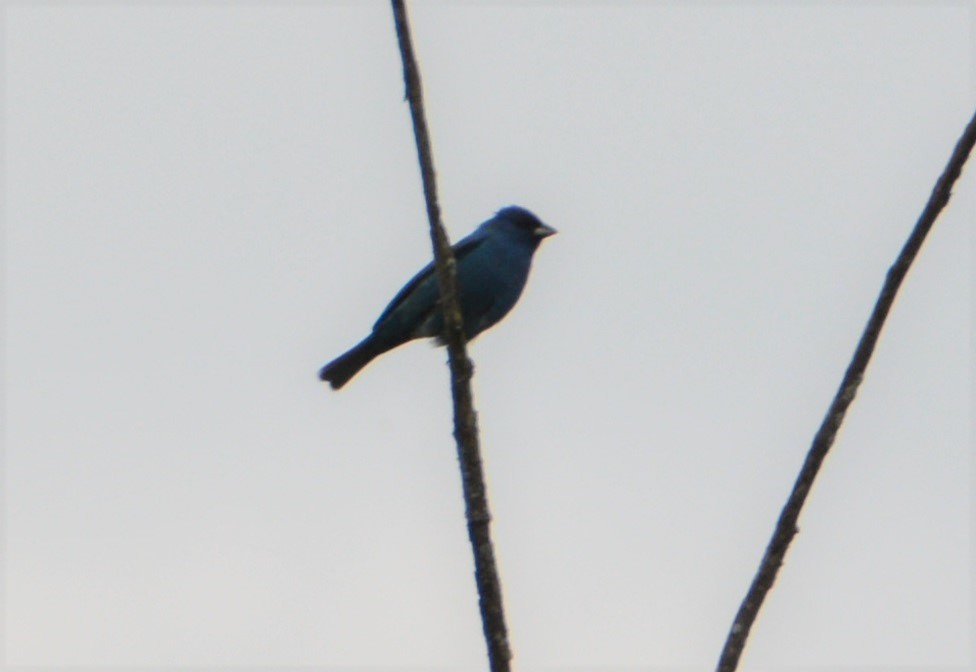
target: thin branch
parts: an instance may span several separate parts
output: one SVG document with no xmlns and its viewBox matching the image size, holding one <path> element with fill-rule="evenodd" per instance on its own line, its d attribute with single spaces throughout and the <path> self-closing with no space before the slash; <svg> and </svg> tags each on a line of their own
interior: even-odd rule
<svg viewBox="0 0 976 672">
<path fill-rule="evenodd" d="M 837 432 L 856 394 L 898 290 L 936 219 L 949 201 L 952 189 L 976 141 L 976 114 L 967 125 L 912 232 L 888 273 L 879 296 L 837 392 L 815 437 L 789 497 L 781 513 L 758 570 L 732 624 L 717 666 L 718 672 L 733 672 L 736 668 L 750 631 L 767 593 L 771 589 L 789 546 L 797 530 L 797 521 L 821 465 L 833 443 Z"/>
<path fill-rule="evenodd" d="M 454 408 L 454 431 L 462 477 L 468 532 L 474 555 L 476 581 L 483 627 L 492 672 L 508 672 L 511 658 L 503 609 L 500 581 L 495 561 L 489 526 L 491 518 L 488 505 L 479 444 L 479 439 L 470 383 L 474 367 L 467 355 L 457 288 L 456 265 L 447 236 L 441 223 L 429 135 L 426 122 L 420 76 L 413 49 L 407 16 L 403 0 L 391 0 L 398 41 L 402 58 L 407 99 L 409 103 L 422 175 L 424 193 L 444 314 L 445 339 L 448 350 Z"/>
</svg>

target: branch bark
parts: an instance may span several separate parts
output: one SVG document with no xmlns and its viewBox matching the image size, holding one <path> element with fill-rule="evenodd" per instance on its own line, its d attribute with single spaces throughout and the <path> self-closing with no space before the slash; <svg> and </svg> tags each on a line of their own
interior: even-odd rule
<svg viewBox="0 0 976 672">
<path fill-rule="evenodd" d="M 974 115 L 958 141 L 952 154 L 911 234 L 888 272 L 877 300 L 839 387 L 817 432 L 789 497 L 780 515 L 757 572 L 739 608 L 729 632 L 717 666 L 718 672 L 732 672 L 736 669 L 749 634 L 764 600 L 774 583 L 792 539 L 798 531 L 797 522 L 808 494 L 861 383 L 886 319 L 900 287 L 932 226 L 950 199 L 952 187 L 957 180 L 976 142 L 976 115 Z"/>
<path fill-rule="evenodd" d="M 467 354 L 456 280 L 456 263 L 445 231 L 441 222 L 430 141 L 425 115 L 421 82 L 413 48 L 406 11 L 403 0 L 391 0 L 404 74 L 406 97 L 409 103 L 421 170 L 427 212 L 444 317 L 445 339 L 448 351 L 454 412 L 454 433 L 461 472 L 468 532 L 473 551 L 480 610 L 491 672 L 509 672 L 511 657 L 504 615 L 500 582 L 490 535 L 490 515 L 483 472 L 476 418 L 470 383 L 473 372 L 473 365 Z"/>
</svg>

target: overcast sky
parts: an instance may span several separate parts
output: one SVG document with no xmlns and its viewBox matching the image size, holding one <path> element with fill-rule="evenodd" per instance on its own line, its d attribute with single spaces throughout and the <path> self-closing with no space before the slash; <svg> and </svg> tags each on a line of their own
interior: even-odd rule
<svg viewBox="0 0 976 672">
<path fill-rule="evenodd" d="M 225 665 L 486 669 L 453 443 L 445 352 L 413 343 L 380 358 L 338 394 L 316 380 L 317 368 L 364 337 L 389 298 L 432 255 L 390 8 L 378 3 L 22 3 L 3 10 L 4 413 L 3 632 L 7 665 L 177 668 Z M 456 240 L 505 204 L 523 204 L 560 232 L 541 246 L 524 296 L 509 318 L 474 342 L 475 390 L 513 649 L 519 669 L 710 669 L 890 264 L 910 231 L 974 106 L 973 2 L 416 3 L 410 10 L 425 88 L 446 226 Z M 974 663 L 972 329 L 974 178 L 969 169 L 906 281 L 856 401 L 801 518 L 799 533 L 745 651 L 745 670 L 879 666 L 965 670 Z"/>
</svg>

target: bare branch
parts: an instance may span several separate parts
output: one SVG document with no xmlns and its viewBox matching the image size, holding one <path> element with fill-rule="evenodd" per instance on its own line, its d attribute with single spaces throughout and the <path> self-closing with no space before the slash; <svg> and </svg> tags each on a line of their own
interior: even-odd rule
<svg viewBox="0 0 976 672">
<path fill-rule="evenodd" d="M 832 445 L 846 413 L 856 394 L 898 290 L 936 219 L 949 201 L 952 189 L 976 141 L 976 114 L 967 125 L 912 232 L 888 273 L 873 310 L 835 396 L 815 437 L 789 497 L 781 513 L 758 570 L 736 615 L 717 665 L 718 672 L 732 672 L 736 669 L 750 631 L 768 591 L 772 588 L 789 546 L 797 530 L 798 518 L 821 465 Z"/>
<path fill-rule="evenodd" d="M 403 66 L 406 94 L 410 107 L 421 170 L 444 319 L 445 339 L 449 356 L 454 407 L 454 430 L 462 478 L 468 531 L 473 550 L 480 610 L 491 670 L 495 672 L 508 672 L 511 658 L 503 609 L 500 583 L 490 536 L 490 517 L 480 452 L 479 439 L 470 383 L 474 368 L 467 354 L 462 318 L 458 297 L 455 260 L 448 239 L 441 222 L 429 135 L 426 122 L 420 76 L 416 62 L 403 0 L 391 0 Z"/>
</svg>

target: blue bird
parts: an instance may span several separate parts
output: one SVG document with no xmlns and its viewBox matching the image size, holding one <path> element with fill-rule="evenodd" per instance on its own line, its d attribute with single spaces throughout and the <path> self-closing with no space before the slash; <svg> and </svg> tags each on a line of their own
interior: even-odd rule
<svg viewBox="0 0 976 672">
<path fill-rule="evenodd" d="M 452 247 L 457 264 L 456 269 L 465 335 L 470 340 L 502 319 L 516 303 L 526 283 L 533 255 L 542 239 L 555 234 L 556 230 L 544 224 L 532 213 L 522 207 L 510 206 L 501 210 Z M 426 337 L 434 337 L 442 346 L 443 316 L 439 308 L 440 294 L 433 261 L 411 279 L 396 295 L 374 324 L 371 334 L 350 350 L 323 367 L 319 373 L 320 380 L 329 382 L 334 389 L 339 389 L 377 356 L 411 340 Z"/>
</svg>

